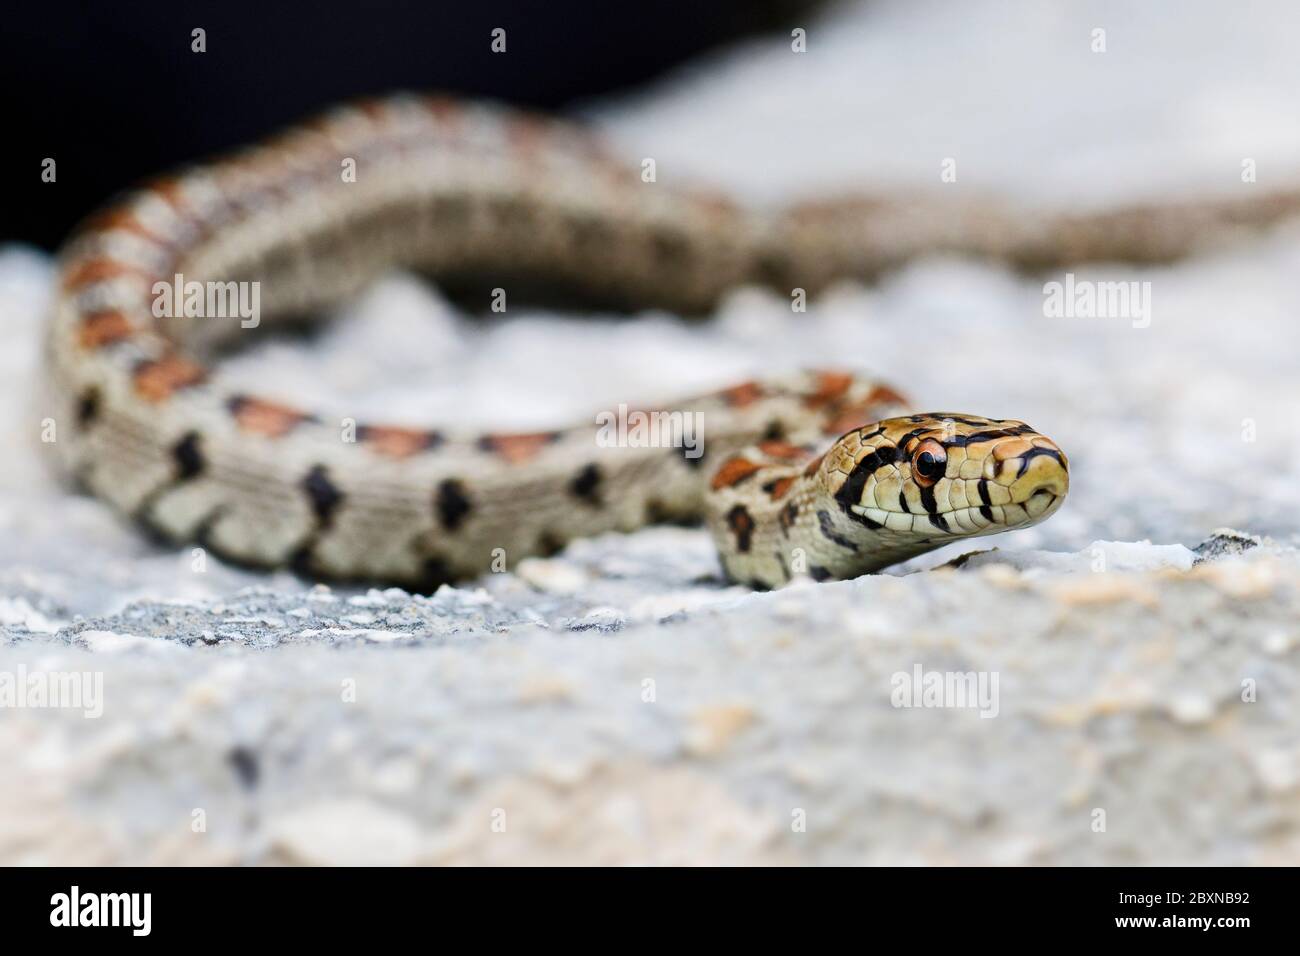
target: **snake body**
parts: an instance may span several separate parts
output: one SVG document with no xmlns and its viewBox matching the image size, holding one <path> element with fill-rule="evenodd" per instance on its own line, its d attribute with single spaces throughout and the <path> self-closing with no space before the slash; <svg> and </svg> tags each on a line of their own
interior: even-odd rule
<svg viewBox="0 0 1300 956">
<path fill-rule="evenodd" d="M 944 248 L 1031 266 L 1089 258 L 1165 259 L 1184 253 L 1207 231 L 1288 213 L 1282 206 L 1136 210 L 1047 220 L 981 204 L 938 206 L 847 199 L 770 211 L 748 210 L 714 193 L 649 182 L 572 126 L 484 105 L 404 95 L 345 107 L 254 148 L 146 185 L 91 219 L 63 250 L 47 351 L 62 459 L 84 486 L 168 541 L 196 541 L 232 560 L 261 567 L 292 567 L 310 576 L 391 581 L 422 589 L 558 549 L 575 538 L 662 521 L 708 521 L 729 577 L 757 587 L 776 587 L 799 575 L 837 579 L 872 571 L 957 539 L 1030 525 L 1056 511 L 1068 488 L 1068 465 L 1059 447 L 1023 423 L 955 413 L 915 414 L 894 388 L 863 375 L 822 370 L 753 381 L 667 407 L 705 422 L 705 454 L 695 459 L 676 447 L 618 447 L 597 442 L 595 425 L 530 434 L 475 434 L 343 420 L 233 390 L 205 360 L 239 339 L 239 320 L 155 314 L 159 281 L 259 282 L 262 323 L 273 327 L 354 294 L 387 268 L 412 267 L 437 277 L 541 278 L 632 305 L 705 312 L 725 290 L 746 282 L 813 293 L 837 277 L 873 275 L 921 252 Z"/>
</svg>

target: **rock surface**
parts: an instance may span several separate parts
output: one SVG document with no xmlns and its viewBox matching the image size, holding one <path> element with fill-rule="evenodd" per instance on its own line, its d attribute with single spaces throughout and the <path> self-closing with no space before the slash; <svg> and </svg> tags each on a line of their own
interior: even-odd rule
<svg viewBox="0 0 1300 956">
<path fill-rule="evenodd" d="M 423 598 L 394 590 L 347 596 L 327 590 L 245 589 L 220 602 L 134 602 L 115 615 L 79 620 L 51 633 L 43 615 L 6 624 L 5 669 L 102 675 L 102 699 L 80 709 L 13 709 L 0 726 L 0 860 L 27 863 L 1106 863 L 1294 863 L 1300 850 L 1300 743 L 1293 696 L 1300 677 L 1300 555 L 1270 544 L 1190 568 L 1186 549 L 1144 549 L 1143 570 L 1092 571 L 1095 562 L 1128 550 L 1099 543 L 1076 555 L 984 554 L 959 568 L 755 593 L 696 582 L 687 563 L 674 575 L 663 559 L 681 551 L 706 560 L 698 534 L 674 529 L 593 541 L 529 570 Z M 934 705 L 903 690 L 917 672 L 978 676 L 993 693 Z M 570 576 L 587 578 L 582 594 L 569 593 Z"/>
<path fill-rule="evenodd" d="M 740 289 L 706 326 L 655 313 L 630 322 L 522 310 L 477 323 L 409 276 L 383 281 L 310 342 L 258 342 L 226 370 L 258 391 L 363 418 L 426 422 L 442 413 L 503 429 L 557 426 L 619 402 L 659 401 L 788 366 L 842 364 L 883 371 L 923 405 L 1027 419 L 1071 455 L 1072 491 L 1062 511 L 1042 527 L 939 552 L 883 575 L 759 594 L 724 586 L 704 532 L 666 527 L 576 543 L 560 555 L 432 594 L 316 588 L 289 575 L 250 575 L 187 548 L 161 549 L 53 477 L 40 394 L 39 330 L 53 264 L 29 250 L 0 250 L 0 440 L 0 863 L 1300 863 L 1300 391 L 1295 388 L 1300 234 L 1292 227 L 1166 268 L 1093 270 L 1087 276 L 1151 282 L 1151 322 L 1045 318 L 1042 283 L 969 262 L 923 261 L 871 288 L 845 285 L 796 316 L 780 297 Z M 1271 175 L 1300 166 L 1300 144 L 1284 137 L 1299 67 L 1286 46 L 1286 6 L 1221 34 L 1214 4 L 1179 4 L 1177 20 L 1127 6 L 1109 11 L 1110 59 L 1086 52 L 1093 14 L 1030 17 L 978 2 L 937 12 L 921 4 L 844 7 L 809 29 L 809 53 L 793 60 L 784 37 L 754 44 L 635 103 L 597 104 L 590 112 L 630 157 L 657 156 L 661 177 L 715 178 L 756 199 L 894 178 L 922 187 L 955 151 L 963 183 L 1091 203 L 1171 189 L 1232 190 L 1245 155 Z M 997 61 L 974 76 L 952 46 L 959 36 Z M 1174 56 L 1167 43 L 1177 40 L 1214 53 L 1214 64 Z M 1252 92 L 1253 112 L 1231 108 L 1224 77 Z M 1105 108 L 1106 129 L 1077 128 L 1088 107 Z M 925 28 L 925 17 L 958 17 L 949 37 Z M 41 686 L 78 706 L 35 706 Z"/>
</svg>

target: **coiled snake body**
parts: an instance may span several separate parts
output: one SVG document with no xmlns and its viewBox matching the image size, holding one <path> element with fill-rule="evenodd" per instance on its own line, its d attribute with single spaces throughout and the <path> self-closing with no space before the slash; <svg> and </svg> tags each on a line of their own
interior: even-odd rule
<svg viewBox="0 0 1300 956">
<path fill-rule="evenodd" d="M 65 248 L 46 352 L 62 432 L 56 445 L 69 468 L 87 488 L 168 540 L 199 541 L 222 556 L 261 567 L 291 566 L 308 575 L 389 581 L 420 587 L 484 572 L 495 562 L 551 552 L 577 537 L 664 520 L 708 520 L 729 577 L 756 586 L 775 587 L 802 573 L 819 578 L 859 575 L 961 538 L 1025 526 L 1053 514 L 1068 489 L 1067 459 L 1053 443 L 1021 422 L 952 413 L 912 415 L 896 390 L 861 375 L 808 371 L 744 384 L 671 407 L 705 421 L 705 455 L 694 459 L 678 447 L 606 447 L 592 425 L 546 433 L 473 435 L 340 420 L 234 391 L 200 360 L 237 339 L 239 320 L 158 315 L 156 282 L 260 282 L 261 321 L 272 326 L 351 295 L 385 269 L 404 265 L 436 276 L 541 277 L 632 304 L 701 312 L 733 285 L 749 282 L 812 293 L 839 276 L 870 276 L 924 250 L 952 249 L 1032 266 L 1106 256 L 1155 260 L 1180 255 L 1202 231 L 1260 218 L 1258 207 L 1135 210 L 1046 221 L 989 207 L 846 200 L 769 212 L 747 211 L 717 195 L 643 182 L 638 169 L 615 162 L 579 130 L 500 109 L 419 97 L 398 97 L 339 109 L 259 147 L 145 186 L 91 220 Z"/>
</svg>

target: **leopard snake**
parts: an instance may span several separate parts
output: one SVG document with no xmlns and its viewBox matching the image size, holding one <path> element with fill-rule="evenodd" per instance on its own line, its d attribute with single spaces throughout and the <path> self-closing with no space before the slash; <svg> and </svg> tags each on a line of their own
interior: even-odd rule
<svg viewBox="0 0 1300 956">
<path fill-rule="evenodd" d="M 283 325 L 357 293 L 384 270 L 404 266 L 432 276 L 543 279 L 627 305 L 703 313 L 730 287 L 747 283 L 814 294 L 838 277 L 869 278 L 922 253 L 941 250 L 999 259 L 1028 269 L 1097 258 L 1165 262 L 1212 235 L 1296 212 L 1296 199 L 1131 208 L 1091 214 L 1021 215 L 1001 204 L 841 198 L 771 210 L 748 210 L 716 193 L 649 182 L 578 128 L 493 106 L 406 95 L 347 105 L 261 145 L 141 186 L 86 222 L 63 249 L 46 350 L 61 461 L 80 484 L 167 541 L 195 541 L 232 561 L 264 568 L 289 567 L 311 577 L 388 581 L 423 590 L 561 548 L 572 539 L 664 521 L 708 521 L 728 578 L 758 588 L 779 586 L 796 577 L 847 578 L 882 568 L 958 539 L 1029 526 L 1055 513 L 1068 489 L 1068 462 L 1057 445 L 1022 422 L 958 413 L 915 413 L 892 387 L 865 375 L 831 370 L 796 372 L 744 383 L 668 407 L 705 422 L 705 454 L 694 458 L 679 448 L 600 443 L 593 424 L 547 432 L 486 434 L 346 420 L 245 393 L 224 382 L 209 360 L 239 339 L 240 321 L 159 310 L 158 282 L 258 283 L 263 324 Z"/>
</svg>

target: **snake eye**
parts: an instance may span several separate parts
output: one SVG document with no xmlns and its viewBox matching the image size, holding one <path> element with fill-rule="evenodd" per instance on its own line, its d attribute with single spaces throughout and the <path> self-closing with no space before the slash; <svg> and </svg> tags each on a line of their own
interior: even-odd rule
<svg viewBox="0 0 1300 956">
<path fill-rule="evenodd" d="M 942 445 L 932 439 L 926 439 L 918 448 L 912 458 L 912 474 L 917 483 L 923 487 L 929 488 L 944 475 L 946 467 L 946 453 Z"/>
</svg>

